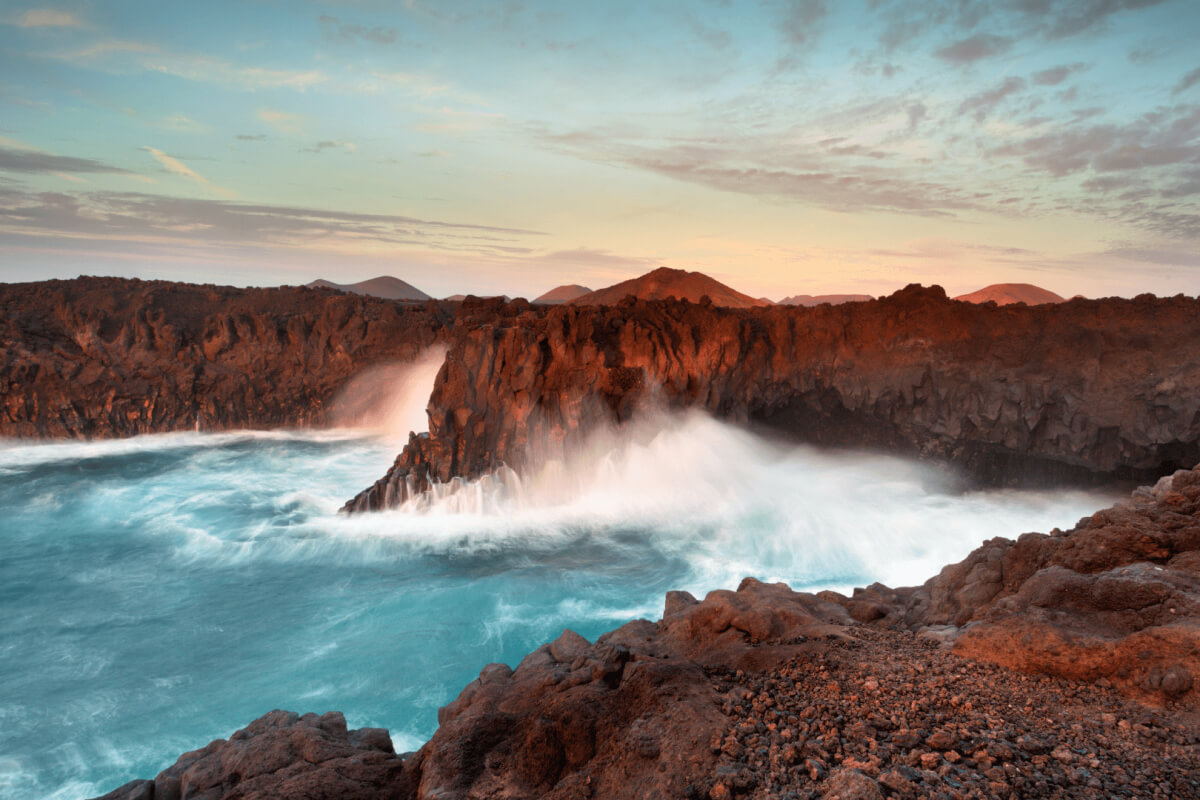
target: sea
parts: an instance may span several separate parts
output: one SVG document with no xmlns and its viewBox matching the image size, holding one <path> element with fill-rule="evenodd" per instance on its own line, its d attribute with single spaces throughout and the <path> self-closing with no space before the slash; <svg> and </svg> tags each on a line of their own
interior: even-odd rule
<svg viewBox="0 0 1200 800">
<path fill-rule="evenodd" d="M 635 618 L 659 619 L 666 591 L 734 589 L 746 575 L 810 591 L 921 583 L 989 538 L 1067 526 L 1116 500 L 1115 490 L 968 490 L 962 478 L 943 468 L 873 453 L 822 450 L 771 440 L 700 414 L 650 416 L 620 431 L 601 432 L 568 458 L 521 478 L 510 472 L 442 488 L 419 503 L 385 513 L 343 515 L 340 506 L 387 471 L 411 430 L 422 430 L 436 362 L 389 368 L 371 403 L 329 429 L 175 433 L 93 442 L 0 441 L 0 798 L 83 798 L 100 795 L 134 778 L 152 778 L 182 753 L 229 735 L 271 709 L 344 712 L 350 727 L 386 727 L 398 752 L 416 750 L 436 731 L 436 712 L 491 662 L 512 664 L 568 627 L 590 640 Z"/>
</svg>

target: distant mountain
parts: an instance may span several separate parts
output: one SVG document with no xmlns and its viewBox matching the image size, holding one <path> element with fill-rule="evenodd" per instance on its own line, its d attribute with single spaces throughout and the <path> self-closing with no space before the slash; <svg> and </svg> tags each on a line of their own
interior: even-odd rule
<svg viewBox="0 0 1200 800">
<path fill-rule="evenodd" d="M 702 273 L 661 267 L 644 275 L 578 297 L 570 302 L 581 305 L 616 305 L 629 294 L 647 300 L 672 297 L 697 302 L 706 294 L 716 306 L 742 308 L 766 306 L 770 303 L 741 293 Z"/>
<path fill-rule="evenodd" d="M 443 299 L 447 301 L 459 302 L 463 301 L 467 296 L 463 294 L 454 294 Z"/>
<path fill-rule="evenodd" d="M 831 294 L 818 296 L 806 295 L 796 295 L 779 300 L 779 305 L 787 305 L 811 307 L 827 303 L 833 305 L 851 302 L 868 301 L 874 299 L 871 295 L 859 294 Z"/>
<path fill-rule="evenodd" d="M 1035 305 L 1066 302 L 1064 298 L 1052 292 L 1030 284 L 1016 283 L 990 285 L 975 292 L 958 296 L 954 300 L 976 303 L 996 302 L 999 306 L 1019 302 L 1028 305 Z"/>
<path fill-rule="evenodd" d="M 385 299 L 419 301 L 431 299 L 429 295 L 416 288 L 404 281 L 390 276 L 381 276 L 375 278 L 351 284 L 339 284 L 323 279 L 319 279 L 308 284 L 311 288 L 330 288 L 346 292 L 377 297 Z"/>
<path fill-rule="evenodd" d="M 532 301 L 535 304 L 557 305 L 570 302 L 593 291 L 589 287 L 573 284 L 559 286 L 543 294 Z"/>
</svg>

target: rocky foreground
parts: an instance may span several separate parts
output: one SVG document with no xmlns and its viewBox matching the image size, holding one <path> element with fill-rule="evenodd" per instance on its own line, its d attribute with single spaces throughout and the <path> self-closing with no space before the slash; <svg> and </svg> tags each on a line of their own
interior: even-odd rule
<svg viewBox="0 0 1200 800">
<path fill-rule="evenodd" d="M 1200 798 L 1200 470 L 1185 470 L 1134 493 L 1129 501 L 1086 518 L 1070 531 L 992 540 L 921 586 L 893 590 L 876 585 L 847 597 L 833 593 L 807 594 L 747 578 L 736 592 L 716 590 L 700 601 L 684 593 L 669 593 L 661 621 L 634 621 L 590 643 L 570 631 L 528 655 L 516 668 L 494 663 L 439 713 L 439 730 L 417 753 L 396 755 L 384 730 L 349 731 L 340 713 L 300 716 L 276 710 L 231 736 L 186 755 L 152 781 L 136 781 L 106 795 L 106 800 L 321 798 L 842 798 L 1028 798 L 1105 797 Z"/>
</svg>

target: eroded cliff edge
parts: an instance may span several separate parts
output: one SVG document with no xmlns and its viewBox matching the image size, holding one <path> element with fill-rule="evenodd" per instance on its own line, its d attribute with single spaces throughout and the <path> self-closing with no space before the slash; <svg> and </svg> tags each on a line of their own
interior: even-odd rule
<svg viewBox="0 0 1200 800">
<path fill-rule="evenodd" d="M 660 621 L 633 621 L 590 643 L 570 631 L 528 655 L 516 668 L 494 663 L 439 712 L 439 729 L 419 752 L 397 756 L 383 730 L 348 731 L 343 716 L 271 713 L 230 737 L 188 754 L 152 781 L 135 781 L 107 795 L 105 800 L 324 798 L 480 798 L 817 798 L 1200 797 L 1200 471 L 1187 469 L 1134 493 L 1128 501 L 1083 519 L 1071 530 L 992 540 L 918 588 L 870 587 L 847 597 L 833 593 L 809 594 L 747 578 L 736 591 L 712 591 L 701 601 L 685 593 L 669 593 Z"/>
<path fill-rule="evenodd" d="M 410 360 L 427 347 L 443 340 L 452 326 L 455 304 L 411 304 L 305 287 L 254 289 L 110 278 L 83 278 L 0 286 L 0 436 L 40 438 L 112 437 L 190 429 L 217 430 L 251 427 L 295 427 L 327 423 L 331 400 L 348 379 L 373 364 Z"/>
<path fill-rule="evenodd" d="M 627 300 L 617 306 L 534 309 L 520 302 L 466 304 L 429 403 L 430 435 L 412 438 L 387 475 L 346 504 L 351 512 L 394 507 L 436 482 L 477 478 L 505 465 L 521 473 L 561 454 L 597 428 L 626 421 L 641 407 L 700 408 L 722 418 L 764 427 L 819 444 L 874 447 L 953 462 L 982 482 L 995 484 L 1120 477 L 1148 480 L 1200 460 L 1200 301 L 1188 297 L 1082 300 L 1051 306 L 980 306 L 948 300 L 941 288 L 913 286 L 877 301 L 811 308 L 730 309 L 683 302 Z"/>
</svg>

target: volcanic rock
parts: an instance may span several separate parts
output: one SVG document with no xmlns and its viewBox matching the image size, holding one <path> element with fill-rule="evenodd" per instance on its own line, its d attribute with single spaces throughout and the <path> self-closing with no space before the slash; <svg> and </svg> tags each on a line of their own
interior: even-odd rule
<svg viewBox="0 0 1200 800">
<path fill-rule="evenodd" d="M 1133 695 L 1157 704 L 1172 700 L 1200 708 L 1193 681 L 1200 676 L 1200 470 L 1182 470 L 1132 494 L 1130 500 L 1087 517 L 1068 532 L 1027 533 L 1015 540 L 996 538 L 984 543 L 963 561 L 945 568 L 921 587 L 894 590 L 877 585 L 858 591 L 853 598 L 824 597 L 854 610 L 866 604 L 885 612 L 874 617 L 873 624 L 901 626 L 918 633 L 934 632 L 936 639 L 952 644 L 957 654 L 1019 670 L 1087 681 L 1105 680 Z"/>
<path fill-rule="evenodd" d="M 132 781 L 97 800 L 275 800 L 397 800 L 412 797 L 415 784 L 404 761 L 395 754 L 386 729 L 349 730 L 341 712 L 301 715 L 276 709 L 231 735 L 230 740 L 216 740 L 200 750 L 187 753 L 153 780 Z"/>
<path fill-rule="evenodd" d="M 251 289 L 107 278 L 0 285 L 0 437 L 107 437 L 180 430 L 313 425 L 326 421 L 337 390 L 353 375 L 374 364 L 412 360 L 424 349 L 446 337 L 454 319 L 450 308 L 431 303 L 418 306 L 328 290 L 297 287 Z"/>
<path fill-rule="evenodd" d="M 457 331 L 430 399 L 430 436 L 412 440 L 387 475 L 348 503 L 350 511 L 396 506 L 435 482 L 477 478 L 504 467 L 524 473 L 580 444 L 596 429 L 626 422 L 645 407 L 696 408 L 731 421 L 755 425 L 820 445 L 867 446 L 955 463 L 982 484 L 1041 484 L 1120 477 L 1146 480 L 1200 461 L 1200 419 L 1194 399 L 1200 392 L 1200 301 L 1187 298 L 1083 301 L 1033 307 L 977 305 L 949 301 L 941 289 L 913 286 L 877 301 L 836 306 L 732 309 L 688 302 L 627 300 L 617 307 L 571 305 L 507 314 L 499 304 L 481 308 Z"/>
</svg>

